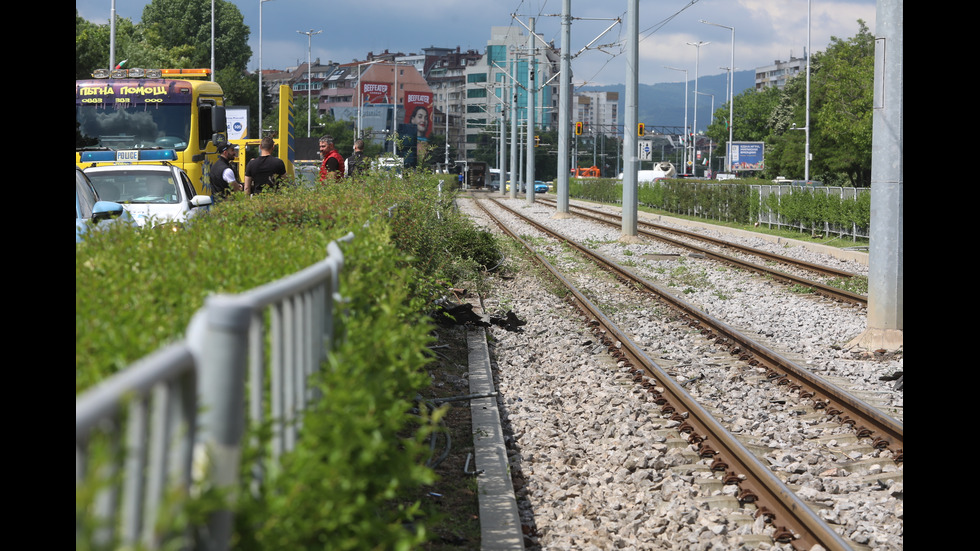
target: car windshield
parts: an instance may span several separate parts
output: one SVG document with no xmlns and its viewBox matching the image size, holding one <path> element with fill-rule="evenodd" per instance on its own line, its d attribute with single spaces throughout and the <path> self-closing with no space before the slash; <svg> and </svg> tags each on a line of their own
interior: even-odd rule
<svg viewBox="0 0 980 551">
<path fill-rule="evenodd" d="M 94 205 L 98 199 L 92 186 L 81 171 L 76 170 L 76 219 L 86 219 L 91 218 Z"/>
<path fill-rule="evenodd" d="M 145 203 L 170 204 L 179 202 L 178 190 L 171 171 L 127 169 L 125 170 L 97 171 L 87 172 L 101 199 L 123 203 Z"/>
</svg>

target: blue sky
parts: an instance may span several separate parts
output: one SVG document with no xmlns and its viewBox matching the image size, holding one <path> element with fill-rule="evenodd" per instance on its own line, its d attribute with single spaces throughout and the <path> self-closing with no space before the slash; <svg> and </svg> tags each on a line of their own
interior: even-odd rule
<svg viewBox="0 0 980 551">
<path fill-rule="evenodd" d="M 492 26 L 516 26 L 534 16 L 538 33 L 561 46 L 561 0 L 426 0 L 418 3 L 401 0 L 357 0 L 348 3 L 325 0 L 269 0 L 262 5 L 262 67 L 269 69 L 294 66 L 307 60 L 308 38 L 297 31 L 323 31 L 312 38 L 312 57 L 325 61 L 346 62 L 364 58 L 368 52 L 397 51 L 414 54 L 429 46 L 454 47 L 484 51 Z M 705 24 L 701 20 L 735 28 L 735 69 L 745 70 L 804 55 L 807 41 L 807 0 L 640 0 L 640 83 L 681 82 L 684 74 L 664 67 L 687 69 L 689 78 L 694 79 L 696 60 L 700 75 L 722 74 L 731 63 L 731 30 Z M 831 37 L 848 38 L 858 31 L 857 19 L 863 19 L 874 33 L 875 0 L 812 0 L 810 16 L 811 50 L 824 50 Z M 617 17 L 624 20 L 595 43 L 601 45 L 625 41 L 627 0 L 600 3 L 572 0 L 572 50 L 576 52 L 600 35 Z M 618 44 L 595 51 L 586 51 L 572 61 L 575 86 L 625 83 L 625 54 Z M 259 0 L 234 1 L 251 30 L 250 43 L 254 54 L 249 69 L 259 67 Z M 100 24 L 108 21 L 112 0 L 75 0 L 80 16 Z M 116 0 L 116 14 L 138 22 L 147 0 Z M 709 42 L 698 49 L 686 43 Z"/>
</svg>

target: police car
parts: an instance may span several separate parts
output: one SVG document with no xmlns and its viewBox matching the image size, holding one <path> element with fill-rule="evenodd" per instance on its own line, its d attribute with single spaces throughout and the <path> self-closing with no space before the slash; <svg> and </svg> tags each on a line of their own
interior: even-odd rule
<svg viewBox="0 0 980 551">
<path fill-rule="evenodd" d="M 186 172 L 168 162 L 176 157 L 172 150 L 139 150 L 134 152 L 95 152 L 91 155 L 83 155 L 82 162 L 92 161 L 93 165 L 84 169 L 84 173 L 91 181 L 102 199 L 119 203 L 127 210 L 140 226 L 174 222 L 184 222 L 207 211 L 207 207 L 213 203 L 209 195 L 197 195 Z M 109 156 L 119 157 L 127 160 L 108 160 Z M 174 155 L 168 157 L 168 152 Z"/>
</svg>

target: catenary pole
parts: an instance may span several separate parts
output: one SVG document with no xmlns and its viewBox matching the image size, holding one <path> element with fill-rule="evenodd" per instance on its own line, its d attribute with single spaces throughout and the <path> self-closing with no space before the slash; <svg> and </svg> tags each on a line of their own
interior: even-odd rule
<svg viewBox="0 0 980 551">
<path fill-rule="evenodd" d="M 571 45 L 571 21 L 570 8 L 571 0 L 563 0 L 561 19 L 562 37 L 560 59 L 558 140 L 557 207 L 556 217 L 561 217 L 569 213 L 569 155 L 571 87 L 571 69 L 570 65 Z"/>
<path fill-rule="evenodd" d="M 638 138 L 637 134 L 638 112 L 638 34 L 639 0 L 628 0 L 627 15 L 627 68 L 625 93 L 624 158 L 622 209 L 622 240 L 635 240 L 637 236 L 637 226 Z"/>
</svg>

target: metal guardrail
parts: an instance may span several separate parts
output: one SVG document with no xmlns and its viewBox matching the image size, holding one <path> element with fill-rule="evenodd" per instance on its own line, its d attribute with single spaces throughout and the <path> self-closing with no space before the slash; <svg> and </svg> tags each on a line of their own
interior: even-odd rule
<svg viewBox="0 0 980 551">
<path fill-rule="evenodd" d="M 246 427 L 271 424 L 271 441 L 260 465 L 267 467 L 295 447 L 304 409 L 316 397 L 307 380 L 326 358 L 334 337 L 333 307 L 339 299 L 339 274 L 345 261 L 336 241 L 327 245 L 328 258 L 295 274 L 238 295 L 212 295 L 188 324 L 187 339 L 155 352 L 76 398 L 76 488 L 100 486 L 91 515 L 76 519 L 76 536 L 89 529 L 79 523 L 98 522 L 92 547 L 111 546 L 158 548 L 171 534 L 158 534 L 154 526 L 171 490 L 187 492 L 199 481 L 233 493 L 238 484 Z M 228 549 L 233 522 L 230 508 L 213 514 L 206 531 L 208 541 L 200 543 L 210 549 Z M 251 473 L 254 490 L 265 474 L 261 466 Z M 341 239 L 350 242 L 353 233 Z"/>
</svg>

